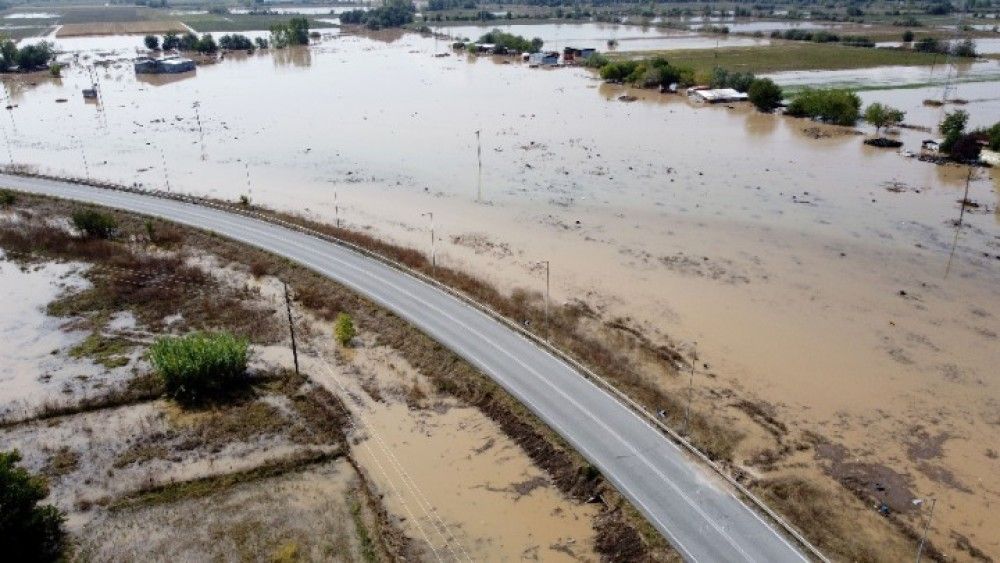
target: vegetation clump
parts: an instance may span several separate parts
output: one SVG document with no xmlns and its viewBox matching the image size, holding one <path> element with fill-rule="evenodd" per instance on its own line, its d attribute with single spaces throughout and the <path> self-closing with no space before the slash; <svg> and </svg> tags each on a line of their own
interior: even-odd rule
<svg viewBox="0 0 1000 563">
<path fill-rule="evenodd" d="M 896 126 L 903 122 L 905 116 L 905 112 L 893 107 L 881 104 L 876 102 L 869 105 L 864 112 L 864 120 L 876 128 L 876 136 L 878 136 L 882 128 Z"/>
<path fill-rule="evenodd" d="M 31 44 L 18 48 L 15 42 L 8 39 L 0 43 L 0 72 L 7 72 L 16 66 L 20 71 L 30 71 L 47 68 L 55 56 L 52 42 L 43 41 L 36 44 Z"/>
<path fill-rule="evenodd" d="M 647 60 L 623 60 L 609 62 L 600 68 L 599 73 L 601 78 L 609 82 L 622 83 L 629 83 L 642 88 L 668 88 L 672 85 L 676 84 L 684 86 L 694 84 L 694 72 L 691 68 L 673 66 L 665 58 L 657 56 Z"/>
<path fill-rule="evenodd" d="M 309 25 L 308 20 L 304 17 L 296 17 L 291 19 L 286 23 L 273 25 L 270 30 L 270 43 L 275 47 L 280 49 L 290 46 L 305 45 L 309 45 Z"/>
<path fill-rule="evenodd" d="M 13 192 L 9 190 L 4 189 L 0 191 L 0 207 L 7 207 L 13 205 L 16 201 L 16 196 Z"/>
<path fill-rule="evenodd" d="M 72 221 L 75 228 L 89 238 L 102 239 L 109 239 L 113 237 L 118 227 L 116 220 L 110 215 L 93 210 L 80 210 L 72 213 Z"/>
<path fill-rule="evenodd" d="M 249 341 L 226 332 L 195 332 L 181 337 L 165 337 L 157 339 L 149 350 L 150 359 L 168 394 L 183 403 L 199 403 L 231 393 L 241 387 L 245 381 Z"/>
<path fill-rule="evenodd" d="M 816 89 L 806 88 L 798 93 L 792 100 L 788 107 L 788 115 L 800 117 L 808 117 L 821 120 L 832 124 L 848 126 L 856 123 L 860 116 L 861 99 L 854 91 L 843 89 Z"/>
<path fill-rule="evenodd" d="M 768 78 L 755 78 L 751 82 L 747 92 L 749 101 L 759 110 L 763 112 L 770 112 L 780 106 L 784 97 L 781 87 Z"/>
<path fill-rule="evenodd" d="M 710 83 L 711 88 L 730 88 L 742 92 L 747 92 L 755 77 L 753 73 L 748 71 L 744 72 L 736 71 L 730 71 L 720 67 L 715 67 L 712 72 Z"/>
<path fill-rule="evenodd" d="M 917 41 L 913 46 L 913 50 L 926 53 L 933 53 L 949 55 L 958 57 L 973 58 L 978 56 L 974 42 L 970 39 L 966 39 L 953 45 L 945 41 L 940 41 L 933 37 L 924 37 Z"/>
<path fill-rule="evenodd" d="M 17 464 L 23 459 L 17 450 L 0 453 L 0 552 L 11 561 L 31 561 L 46 562 L 59 560 L 62 552 L 64 535 L 62 527 L 65 517 L 58 509 L 49 505 L 37 506 L 39 502 L 49 494 L 43 477 L 32 475 Z"/>
<path fill-rule="evenodd" d="M 158 37 L 154 35 L 146 35 L 144 38 L 144 43 L 147 49 L 154 51 L 159 50 L 160 46 L 160 41 Z"/>
<path fill-rule="evenodd" d="M 493 44 L 510 52 L 524 52 L 535 53 L 540 51 L 544 43 L 542 39 L 536 37 L 530 40 L 518 35 L 503 32 L 498 29 L 493 30 L 481 36 L 477 43 L 484 44 Z"/>
<path fill-rule="evenodd" d="M 247 36 L 240 34 L 228 34 L 221 36 L 218 42 L 219 49 L 227 50 L 237 50 L 252 51 L 255 47 L 255 43 Z"/>
<path fill-rule="evenodd" d="M 352 317 L 349 314 L 341 312 L 336 316 L 334 327 L 334 335 L 339 344 L 346 347 L 356 335 L 356 330 L 354 326 Z"/>
<path fill-rule="evenodd" d="M 413 22 L 416 11 L 414 4 L 408 0 L 388 0 L 384 5 L 370 10 L 353 10 L 345 12 L 340 15 L 340 23 L 351 25 L 362 25 L 374 30 L 397 27 L 401 27 Z"/>
</svg>

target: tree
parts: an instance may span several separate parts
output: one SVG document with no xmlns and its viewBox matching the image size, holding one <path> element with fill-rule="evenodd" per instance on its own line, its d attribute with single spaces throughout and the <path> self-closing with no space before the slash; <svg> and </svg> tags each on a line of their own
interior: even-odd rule
<svg viewBox="0 0 1000 563">
<path fill-rule="evenodd" d="M 941 52 L 941 47 L 937 39 L 933 37 L 924 37 L 915 43 L 913 49 L 920 52 L 933 53 Z"/>
<path fill-rule="evenodd" d="M 108 239 L 113 237 L 118 227 L 116 220 L 110 215 L 96 211 L 90 210 L 81 210 L 73 213 L 71 218 L 75 228 L 86 236 L 92 238 Z"/>
<path fill-rule="evenodd" d="M 783 93 L 781 88 L 770 79 L 764 78 L 757 78 L 752 81 L 748 90 L 748 96 L 750 101 L 756 106 L 758 110 L 765 112 L 771 112 L 780 105 L 783 99 Z"/>
<path fill-rule="evenodd" d="M 915 36 L 913 31 L 909 30 L 906 30 L 902 35 L 902 41 L 905 43 L 911 43 L 914 39 Z"/>
<path fill-rule="evenodd" d="M 180 48 L 180 38 L 173 32 L 169 32 L 163 37 L 162 46 L 162 50 L 172 50 Z"/>
<path fill-rule="evenodd" d="M 950 146 L 948 152 L 953 159 L 964 162 L 972 162 L 978 160 L 981 149 L 977 136 L 973 134 L 961 134 Z"/>
<path fill-rule="evenodd" d="M 341 346 L 347 346 L 356 335 L 356 331 L 351 316 L 341 311 L 335 319 L 334 332 L 335 339 L 339 342 Z"/>
<path fill-rule="evenodd" d="M 159 38 L 153 35 L 146 35 L 144 38 L 144 43 L 147 49 L 155 51 L 155 50 L 159 50 L 160 43 Z"/>
<path fill-rule="evenodd" d="M 178 48 L 182 51 L 196 51 L 199 41 L 198 37 L 192 32 L 188 32 L 179 38 Z"/>
<path fill-rule="evenodd" d="M 853 125 L 860 116 L 861 99 L 856 93 L 850 90 L 838 89 L 817 89 L 805 88 L 794 97 L 788 107 L 788 114 L 795 116 L 816 118 L 831 123 L 839 125 Z"/>
<path fill-rule="evenodd" d="M 959 57 L 975 58 L 977 55 L 975 44 L 971 39 L 966 38 L 966 39 L 955 45 L 952 49 L 952 55 Z"/>
<path fill-rule="evenodd" d="M 269 48 L 269 43 L 267 39 L 262 37 L 258 37 L 254 39 L 255 46 L 259 49 L 263 49 L 265 50 Z"/>
<path fill-rule="evenodd" d="M 875 102 L 869 105 L 866 109 L 863 117 L 867 122 L 875 127 L 877 137 L 882 128 L 897 125 L 902 122 L 905 116 L 905 112 L 895 108 Z"/>
<path fill-rule="evenodd" d="M 968 113 L 963 110 L 955 110 L 957 111 L 947 113 L 939 125 L 939 130 L 944 137 L 944 140 L 941 146 L 941 150 L 950 154 L 954 145 L 963 134 L 968 121 Z"/>
<path fill-rule="evenodd" d="M 37 44 L 30 44 L 18 49 L 14 58 L 15 63 L 23 70 L 32 70 L 43 67 L 47 67 L 54 56 L 51 43 L 43 41 Z"/>
<path fill-rule="evenodd" d="M 49 505 L 37 506 L 39 502 L 49 494 L 43 478 L 29 474 L 24 468 L 17 466 L 22 457 L 17 450 L 0 453 L 0 550 L 9 561 L 57 561 L 62 553 L 64 534 L 62 527 L 65 517 L 58 509 Z"/>
<path fill-rule="evenodd" d="M 196 48 L 197 51 L 204 54 L 213 54 L 218 51 L 218 47 L 212 35 L 206 33 L 197 41 Z"/>
<path fill-rule="evenodd" d="M 0 71 L 7 71 L 12 66 L 16 65 L 17 48 L 16 44 L 11 40 L 4 40 L 0 46 Z"/>
</svg>

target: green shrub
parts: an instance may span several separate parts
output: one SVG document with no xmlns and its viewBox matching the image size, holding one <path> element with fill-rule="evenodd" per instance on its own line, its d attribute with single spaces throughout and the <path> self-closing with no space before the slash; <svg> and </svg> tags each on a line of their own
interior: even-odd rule
<svg viewBox="0 0 1000 563">
<path fill-rule="evenodd" d="M 89 237 L 107 239 L 113 236 L 117 228 L 117 222 L 113 217 L 107 214 L 91 210 L 83 210 L 72 213 L 72 222 L 77 229 Z"/>
<path fill-rule="evenodd" d="M 352 319 L 350 315 L 342 312 L 335 318 L 334 333 L 335 339 L 339 342 L 341 346 L 347 346 L 356 335 L 356 331 Z"/>
<path fill-rule="evenodd" d="M 503 32 L 497 28 L 481 36 L 477 43 L 484 44 L 494 44 L 503 48 L 509 51 L 536 53 L 540 51 L 544 43 L 541 38 L 536 38 L 529 40 L 521 36 Z"/>
<path fill-rule="evenodd" d="M 788 114 L 795 116 L 816 118 L 826 122 L 841 125 L 853 125 L 860 116 L 861 99 L 855 92 L 843 89 L 812 89 L 808 88 L 799 92 L 788 106 Z"/>
<path fill-rule="evenodd" d="M 8 452 L 0 452 L 0 552 L 8 561 L 55 561 L 60 558 L 64 535 L 62 527 L 65 517 L 57 508 L 48 505 L 38 506 L 39 502 L 49 494 L 43 478 L 29 474 L 24 468 L 18 466 L 21 456 L 18 450 Z"/>
<path fill-rule="evenodd" d="M 755 77 L 752 72 L 729 71 L 720 67 L 715 67 L 712 72 L 710 83 L 711 88 L 731 88 L 741 92 L 747 92 Z"/>
<path fill-rule="evenodd" d="M 0 190 L 0 207 L 6 207 L 12 205 L 16 202 L 16 196 L 12 191 L 8 190 Z"/>
<path fill-rule="evenodd" d="M 240 338 L 224 332 L 218 333 L 196 332 L 180 337 L 164 337 L 156 340 L 150 350 L 150 359 L 168 394 L 178 400 L 187 403 L 196 403 L 230 394 L 245 383 L 245 378 L 249 341 L 244 338 Z"/>
<path fill-rule="evenodd" d="M 749 101 L 755 105 L 760 111 L 767 112 L 772 111 L 780 105 L 783 99 L 783 93 L 781 88 L 770 79 L 764 78 L 753 79 L 748 90 L 748 95 Z"/>
</svg>

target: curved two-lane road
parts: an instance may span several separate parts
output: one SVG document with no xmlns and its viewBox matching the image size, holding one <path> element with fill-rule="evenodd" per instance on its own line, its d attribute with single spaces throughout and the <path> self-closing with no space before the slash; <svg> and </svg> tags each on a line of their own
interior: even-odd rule
<svg viewBox="0 0 1000 563">
<path fill-rule="evenodd" d="M 194 204 L 43 179 L 0 175 L 0 185 L 17 190 L 81 201 L 157 217 L 211 231 L 293 260 L 353 289 L 404 318 L 495 380 L 562 436 L 602 472 L 689 561 L 714 562 L 743 561 L 771 562 L 808 561 L 802 552 L 743 503 L 707 469 L 683 453 L 681 449 L 628 408 L 565 363 L 504 324 L 446 292 L 386 264 L 336 244 L 266 222 Z"/>
</svg>

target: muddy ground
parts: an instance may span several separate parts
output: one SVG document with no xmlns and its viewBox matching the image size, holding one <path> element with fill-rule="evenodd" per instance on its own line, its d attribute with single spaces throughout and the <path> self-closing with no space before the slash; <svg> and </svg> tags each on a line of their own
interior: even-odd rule
<svg viewBox="0 0 1000 563">
<path fill-rule="evenodd" d="M 17 316 L 5 314 L 2 380 L 7 391 L 0 402 L 0 449 L 20 449 L 27 467 L 46 476 L 52 491 L 46 500 L 66 512 L 73 553 L 84 560 L 156 559 L 169 552 L 194 558 L 388 560 L 394 559 L 501 560 L 517 559 L 588 560 L 638 553 L 658 559 L 671 559 L 670 550 L 609 490 L 606 504 L 585 504 L 590 495 L 607 487 L 593 476 L 574 477 L 584 463 L 488 382 L 402 323 L 342 288 L 269 257 L 191 230 L 117 214 L 122 231 L 113 242 L 82 240 L 66 218 L 74 205 L 21 196 L 0 218 L 0 279 L 18 298 L 5 304 Z M 196 409 L 184 408 L 163 396 L 144 354 L 155 337 L 196 329 L 225 329 L 248 335 L 253 342 L 252 385 L 233 401 Z M 295 321 L 304 376 L 294 375 L 288 343 L 279 276 L 293 288 Z M 349 310 L 359 322 L 359 334 L 347 349 L 334 344 L 329 314 Z M 491 411 L 440 384 L 449 376 L 490 396 Z M 525 439 L 537 441 L 531 456 L 525 451 Z M 548 463 L 538 463 L 537 452 L 548 452 Z M 309 308 L 305 302 L 320 300 L 325 307 Z M 450 366 L 447 376 L 434 367 Z"/>
</svg>

